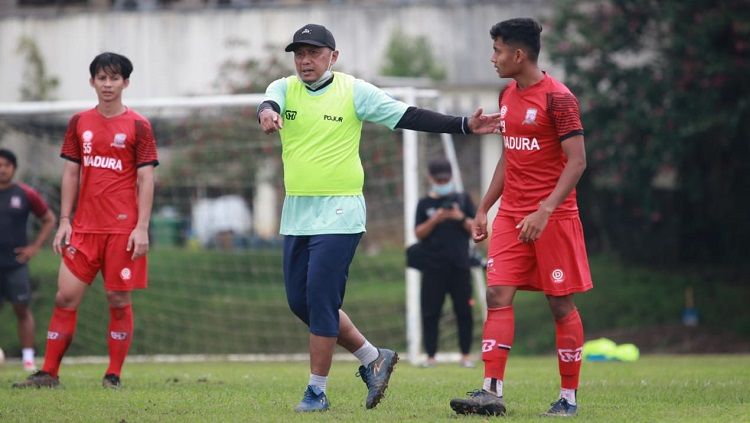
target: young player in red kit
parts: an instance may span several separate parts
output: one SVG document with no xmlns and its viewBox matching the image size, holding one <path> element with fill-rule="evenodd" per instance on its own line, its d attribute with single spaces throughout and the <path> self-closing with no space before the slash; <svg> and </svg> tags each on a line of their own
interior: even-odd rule
<svg viewBox="0 0 750 423">
<path fill-rule="evenodd" d="M 459 414 L 503 415 L 506 410 L 503 398 L 503 385 L 505 366 L 514 338 L 513 299 L 517 289 L 543 291 L 555 320 L 556 338 L 561 386 L 559 398 L 543 416 L 574 416 L 577 411 L 576 393 L 581 365 L 581 351 L 584 339 L 582 323 L 572 295 L 592 289 L 592 285 L 576 198 L 575 187 L 586 166 L 583 131 L 577 100 L 567 87 L 540 70 L 537 65 L 542 27 L 532 19 L 520 18 L 500 22 L 492 27 L 490 34 L 494 41 L 492 60 L 500 78 L 514 78 L 500 94 L 499 101 L 504 148 L 490 185 L 477 210 L 473 232 L 474 242 L 487 239 L 487 210 L 501 198 L 499 211 L 493 223 L 487 262 L 487 294 L 488 316 L 483 330 L 482 358 L 485 364 L 483 388 L 472 392 L 465 398 L 452 400 L 450 406 Z"/>
<path fill-rule="evenodd" d="M 131 306 L 131 291 L 147 287 L 148 227 L 152 208 L 154 187 L 154 169 L 158 164 L 156 145 L 149 120 L 122 104 L 122 92 L 128 85 L 133 66 L 127 57 L 113 53 L 102 53 L 94 58 L 90 66 L 90 83 L 99 98 L 95 108 L 75 114 L 70 120 L 60 155 L 66 160 L 62 178 L 60 223 L 54 242 L 55 252 L 63 256 L 59 272 L 55 304 L 48 331 L 43 369 L 13 387 L 55 387 L 59 385 L 58 372 L 61 360 L 72 340 L 76 326 L 77 310 L 86 290 L 98 272 L 102 272 L 110 313 L 107 335 L 110 362 L 102 382 L 104 387 L 119 389 L 121 369 L 131 343 L 133 332 L 133 314 Z M 71 214 L 76 196 L 75 215 L 71 225 Z"/>
</svg>

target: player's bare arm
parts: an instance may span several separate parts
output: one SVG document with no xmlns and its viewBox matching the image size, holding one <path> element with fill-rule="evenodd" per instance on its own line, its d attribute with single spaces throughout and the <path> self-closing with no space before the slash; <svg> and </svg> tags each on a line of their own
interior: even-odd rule
<svg viewBox="0 0 750 423">
<path fill-rule="evenodd" d="M 282 120 L 280 114 L 273 110 L 269 108 L 261 111 L 259 115 L 259 119 L 261 127 L 266 134 L 270 134 L 274 133 L 283 128 Z"/>
<path fill-rule="evenodd" d="M 42 247 L 44 243 L 48 238 L 52 231 L 56 222 L 56 218 L 53 212 L 48 209 L 46 213 L 41 218 L 42 225 L 36 238 L 31 244 L 23 247 L 19 247 L 15 249 L 16 259 L 19 263 L 25 263 L 35 256 Z"/>
<path fill-rule="evenodd" d="M 66 161 L 64 166 L 61 187 L 61 199 L 60 216 L 58 229 L 53 242 L 53 249 L 56 254 L 62 254 L 63 246 L 67 246 L 70 242 L 70 238 L 72 233 L 71 218 L 72 209 L 78 193 L 80 174 L 80 164 L 72 161 Z"/>
<path fill-rule="evenodd" d="M 138 220 L 136 226 L 131 233 L 128 242 L 127 251 L 132 251 L 132 259 L 134 260 L 147 254 L 149 249 L 149 244 L 148 231 L 153 202 L 154 186 L 154 166 L 150 165 L 146 165 L 138 168 L 137 178 L 138 212 Z"/>
<path fill-rule="evenodd" d="M 488 234 L 487 229 L 487 214 L 492 205 L 496 203 L 501 195 L 503 190 L 504 184 L 505 160 L 504 155 L 501 155 L 492 178 L 489 186 L 477 209 L 472 228 L 472 237 L 475 243 L 480 242 L 487 238 Z"/>
<path fill-rule="evenodd" d="M 521 229 L 519 235 L 519 240 L 523 242 L 532 242 L 539 238 L 547 224 L 549 217 L 575 187 L 580 179 L 586 167 L 586 161 L 584 143 L 584 139 L 582 135 L 578 135 L 569 138 L 562 141 L 562 149 L 567 158 L 567 162 L 555 187 L 550 195 L 545 200 L 541 202 L 538 209 L 534 212 L 526 216 L 516 227 Z"/>
<path fill-rule="evenodd" d="M 478 108 L 470 117 L 468 122 L 468 126 L 472 133 L 481 135 L 488 134 L 497 134 L 501 133 L 500 127 L 501 115 L 498 113 L 485 115 L 482 108 Z"/>
</svg>

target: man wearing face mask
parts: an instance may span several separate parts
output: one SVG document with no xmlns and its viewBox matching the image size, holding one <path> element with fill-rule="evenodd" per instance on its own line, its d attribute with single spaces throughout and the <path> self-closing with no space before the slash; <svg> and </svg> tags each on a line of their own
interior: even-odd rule
<svg viewBox="0 0 750 423">
<path fill-rule="evenodd" d="M 475 208 L 469 196 L 464 193 L 457 193 L 452 179 L 451 164 L 445 159 L 436 159 L 428 164 L 429 178 L 431 185 L 430 192 L 418 202 L 415 221 L 415 234 L 422 245 L 426 261 L 422 270 L 421 303 L 424 348 L 429 358 L 422 367 L 433 367 L 436 363 L 435 357 L 437 350 L 439 334 L 439 322 L 446 294 L 450 294 L 458 328 L 459 347 L 462 355 L 461 365 L 465 367 L 474 367 L 469 355 L 473 332 L 471 275 L 468 248 Z"/>
<path fill-rule="evenodd" d="M 308 24 L 296 31 L 285 51 L 293 52 L 296 74 L 272 82 L 266 90 L 266 99 L 258 106 L 258 121 L 266 134 L 280 132 L 286 195 L 281 217 L 280 232 L 284 237 L 283 266 L 287 300 L 292 312 L 309 327 L 310 379 L 302 400 L 295 409 L 299 412 L 324 411 L 330 408 L 325 389 L 336 343 L 354 354 L 361 364 L 359 374 L 367 388 L 366 409 L 374 408 L 383 397 L 398 357 L 394 351 L 373 346 L 360 332 L 341 308 L 349 266 L 365 229 L 366 208 L 362 191 L 364 174 L 359 154 L 359 145 L 363 120 L 378 123 L 393 129 L 398 128 L 432 132 L 460 133 L 499 133 L 499 115 L 483 115 L 480 108 L 471 117 L 455 117 L 409 106 L 392 98 L 375 86 L 346 74 L 330 70 L 340 56 L 332 33 L 322 25 Z"/>
</svg>

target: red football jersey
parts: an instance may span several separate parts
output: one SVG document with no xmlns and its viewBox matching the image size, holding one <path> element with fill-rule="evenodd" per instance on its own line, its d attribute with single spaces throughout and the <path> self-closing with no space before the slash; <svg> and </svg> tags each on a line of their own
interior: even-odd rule
<svg viewBox="0 0 750 423">
<path fill-rule="evenodd" d="M 567 160 L 561 144 L 566 139 L 583 133 L 578 101 L 566 86 L 545 73 L 542 81 L 524 89 L 519 89 L 514 79 L 500 94 L 499 101 L 504 147 L 503 152 L 505 159 L 504 185 L 501 199 L 500 213 L 517 217 L 523 217 L 538 209 L 540 203 L 550 195 L 557 183 Z M 553 213 L 554 218 L 574 215 L 578 212 L 575 188 Z"/>
<path fill-rule="evenodd" d="M 137 195 L 137 168 L 148 165 L 158 166 L 158 159 L 155 140 L 150 123 L 147 119 L 131 109 L 120 115 L 109 118 L 104 117 L 95 108 L 74 115 L 70 120 L 61 151 L 61 157 L 81 164 L 80 183 L 73 227 L 74 231 L 85 233 L 110 233 L 129 234 L 135 226 L 138 218 Z"/>
</svg>

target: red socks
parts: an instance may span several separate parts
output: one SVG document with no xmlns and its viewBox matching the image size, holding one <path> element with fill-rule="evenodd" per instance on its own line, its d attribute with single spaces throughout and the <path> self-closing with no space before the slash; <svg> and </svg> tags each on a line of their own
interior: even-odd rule
<svg viewBox="0 0 750 423">
<path fill-rule="evenodd" d="M 491 378 L 499 380 L 503 380 L 507 360 L 514 338 L 514 317 L 513 306 L 505 306 L 507 307 L 494 308 L 488 309 L 488 316 L 484 326 L 482 346 L 482 359 L 485 364 L 485 378 Z"/>
<path fill-rule="evenodd" d="M 134 324 L 133 323 L 132 305 L 129 304 L 122 307 L 110 307 L 110 320 L 107 339 L 110 359 L 109 366 L 105 374 L 113 374 L 120 376 L 121 370 L 131 344 Z"/>
<path fill-rule="evenodd" d="M 61 361 L 72 340 L 76 329 L 77 309 L 67 309 L 56 306 L 55 305 L 48 329 L 44 363 L 42 370 L 48 373 L 54 377 L 57 377 Z"/>
<path fill-rule="evenodd" d="M 556 342 L 558 353 L 558 358 L 559 370 L 561 377 L 561 387 L 567 389 L 577 389 L 578 387 L 581 364 L 582 352 L 582 347 L 584 339 L 583 326 L 577 309 L 574 310 L 561 319 L 555 321 L 556 333 Z"/>
</svg>

